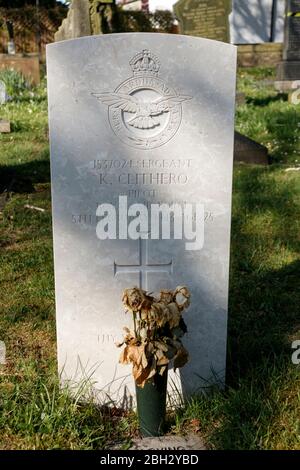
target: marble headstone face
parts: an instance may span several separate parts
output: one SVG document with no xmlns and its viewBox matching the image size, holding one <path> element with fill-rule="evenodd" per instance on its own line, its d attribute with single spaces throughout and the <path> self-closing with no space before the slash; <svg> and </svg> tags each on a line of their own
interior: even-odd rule
<svg viewBox="0 0 300 470">
<path fill-rule="evenodd" d="M 229 15 L 231 11 L 231 0 L 179 0 L 174 6 L 174 11 L 180 23 L 180 27 L 182 34 L 202 37 L 221 41 L 230 42 L 229 19 Z"/>
<path fill-rule="evenodd" d="M 7 100 L 6 90 L 6 86 L 4 82 L 0 80 L 0 105 L 5 104 Z"/>
<path fill-rule="evenodd" d="M 128 404 L 135 392 L 130 368 L 118 364 L 119 352 L 114 343 L 121 338 L 123 325 L 132 326 L 130 315 L 125 316 L 121 300 L 123 289 L 138 286 L 153 292 L 186 284 L 191 289 L 192 303 L 185 317 L 188 328 L 184 343 L 190 353 L 190 362 L 180 371 L 170 373 L 170 388 L 178 387 L 188 394 L 198 391 L 209 383 L 224 383 L 226 356 L 228 280 L 230 237 L 236 65 L 236 47 L 220 42 L 185 36 L 134 33 L 94 36 L 47 45 L 47 73 L 48 77 L 55 268 L 58 359 L 63 380 L 78 383 L 89 376 L 96 389 L 124 405 Z M 157 240 L 153 235 L 157 228 L 150 223 L 147 228 L 141 223 L 139 236 L 130 238 L 123 226 L 136 220 L 137 211 L 142 214 L 154 204 L 164 204 L 168 207 L 175 203 L 185 215 L 190 204 L 194 221 L 203 220 L 196 243 L 191 251 L 186 239 L 192 239 L 185 231 L 182 239 L 164 235 L 160 229 Z M 99 209 L 105 204 L 116 212 L 116 230 L 110 227 L 109 238 L 99 239 L 99 226 L 105 218 Z M 198 219 L 196 207 L 203 208 Z M 129 213 L 123 211 L 125 200 Z"/>
</svg>

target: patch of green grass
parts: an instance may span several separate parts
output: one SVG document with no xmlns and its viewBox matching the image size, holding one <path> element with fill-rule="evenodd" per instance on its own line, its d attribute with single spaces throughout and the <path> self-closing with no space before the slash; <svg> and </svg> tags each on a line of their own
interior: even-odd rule
<svg viewBox="0 0 300 470">
<path fill-rule="evenodd" d="M 300 164 L 300 105 L 289 104 L 287 95 L 277 93 L 274 87 L 275 69 L 254 68 L 256 69 L 240 69 L 238 76 L 238 90 L 244 93 L 246 98 L 246 104 L 238 107 L 236 117 L 236 126 L 238 131 L 264 145 L 268 148 L 272 161 L 276 163 Z"/>
<path fill-rule="evenodd" d="M 176 418 L 175 431 L 182 432 L 197 430 L 212 449 L 235 450 L 295 450 L 300 448 L 299 443 L 300 426 L 299 419 L 300 379 L 296 368 L 287 367 L 287 358 L 279 356 L 264 359 L 259 367 L 250 367 L 250 358 L 248 376 L 223 393 L 215 392 L 209 400 L 198 397 L 192 400 L 187 407 L 179 412 Z"/>
<path fill-rule="evenodd" d="M 215 392 L 210 400 L 198 397 L 176 416 L 176 430 L 192 429 L 196 419 L 200 431 L 214 449 L 300 449 L 300 368 L 291 362 L 292 351 L 291 346 L 293 340 L 300 339 L 300 178 L 298 172 L 286 172 L 284 167 L 246 167 L 236 166 L 234 175 L 229 308 L 228 356 L 227 365 L 227 390 L 223 393 Z"/>
<path fill-rule="evenodd" d="M 199 432 L 210 447 L 220 449 L 299 449 L 300 435 L 300 370 L 291 361 L 291 342 L 300 338 L 299 241 L 300 227 L 300 172 L 286 170 L 286 164 L 297 163 L 299 151 L 298 108 L 287 103 L 286 97 L 278 97 L 268 82 L 273 76 L 273 70 L 253 69 L 239 72 L 239 89 L 246 93 L 247 104 L 237 109 L 237 129 L 269 147 L 274 161 L 285 163 L 267 167 L 235 166 L 233 201 L 229 317 L 227 388 L 224 392 L 214 391 L 210 398 L 196 397 L 184 407 L 169 416 L 171 431 L 176 433 Z M 98 407 L 90 399 L 83 405 L 80 394 L 72 398 L 58 387 L 56 364 L 50 182 L 46 99 L 44 84 L 38 89 L 4 106 L 2 115 L 12 121 L 13 133 L 0 135 L 0 216 L 1 220 L 0 243 L 0 338 L 7 346 L 7 366 L 0 366 L 0 449 L 91 449 L 108 447 L 119 440 L 125 448 L 137 429 L 136 415 L 113 409 L 109 410 Z M 44 212 L 28 209 L 25 204 L 42 208 Z"/>
<path fill-rule="evenodd" d="M 114 445 L 117 441 L 125 445 L 129 443 L 136 428 L 136 419 L 134 413 L 94 406 L 92 399 L 83 402 L 84 386 L 74 395 L 69 394 L 67 389 L 61 390 L 56 377 L 56 365 L 54 359 L 54 339 L 50 331 L 47 335 L 45 324 L 42 329 L 23 321 L 22 326 L 18 325 L 11 329 L 14 362 L 9 364 L 1 374 L 0 417 L 0 449 L 83 449 L 87 450 L 105 448 Z"/>
</svg>

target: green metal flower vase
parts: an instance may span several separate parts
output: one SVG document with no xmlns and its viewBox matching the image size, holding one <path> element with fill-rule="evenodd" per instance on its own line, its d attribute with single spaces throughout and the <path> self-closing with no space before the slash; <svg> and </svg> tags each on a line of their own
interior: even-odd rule
<svg viewBox="0 0 300 470">
<path fill-rule="evenodd" d="M 168 371 L 167 368 L 163 375 L 156 374 L 151 382 L 145 384 L 144 388 L 136 387 L 137 408 L 140 430 L 143 437 L 156 437 L 164 434 L 164 430 L 166 410 L 167 383 L 168 375 Z"/>
</svg>

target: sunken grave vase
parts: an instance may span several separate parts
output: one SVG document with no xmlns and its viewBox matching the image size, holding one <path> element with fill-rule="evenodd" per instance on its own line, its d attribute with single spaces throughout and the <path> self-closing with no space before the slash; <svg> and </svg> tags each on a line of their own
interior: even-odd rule
<svg viewBox="0 0 300 470">
<path fill-rule="evenodd" d="M 152 381 L 146 383 L 144 388 L 139 387 L 136 385 L 137 410 L 140 430 L 143 437 L 155 437 L 163 435 L 164 433 L 166 410 L 167 384 L 168 374 L 168 370 L 166 369 L 162 376 L 156 373 Z"/>
</svg>

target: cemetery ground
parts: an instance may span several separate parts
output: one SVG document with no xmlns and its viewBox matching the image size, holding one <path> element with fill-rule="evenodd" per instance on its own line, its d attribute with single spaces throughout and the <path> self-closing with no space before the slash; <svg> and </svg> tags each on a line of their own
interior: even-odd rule
<svg viewBox="0 0 300 470">
<path fill-rule="evenodd" d="M 300 449 L 300 366 L 292 363 L 292 341 L 300 338 L 299 242 L 300 224 L 300 180 L 297 166 L 300 162 L 300 107 L 287 102 L 287 96 L 276 94 L 272 85 L 274 71 L 270 69 L 239 70 L 239 90 L 246 93 L 246 103 L 237 109 L 236 129 L 268 147 L 272 160 L 270 167 L 235 165 L 234 177 L 230 288 L 227 387 L 225 391 L 213 391 L 210 400 L 198 396 L 168 416 L 169 433 L 195 432 L 201 435 L 210 449 Z M 118 441 L 126 449 L 137 432 L 137 421 L 133 412 L 97 407 L 92 402 L 83 404 L 81 400 L 82 389 L 73 400 L 64 392 L 59 390 L 56 367 L 54 284 L 53 272 L 50 184 L 45 82 L 36 90 L 12 89 L 10 93 L 14 99 L 1 108 L 2 117 L 11 120 L 12 134 L 0 134 L 0 180 L 1 198 L 0 339 L 6 343 L 8 363 L 0 366 L 0 449 L 94 449 L 108 448 Z"/>
</svg>

